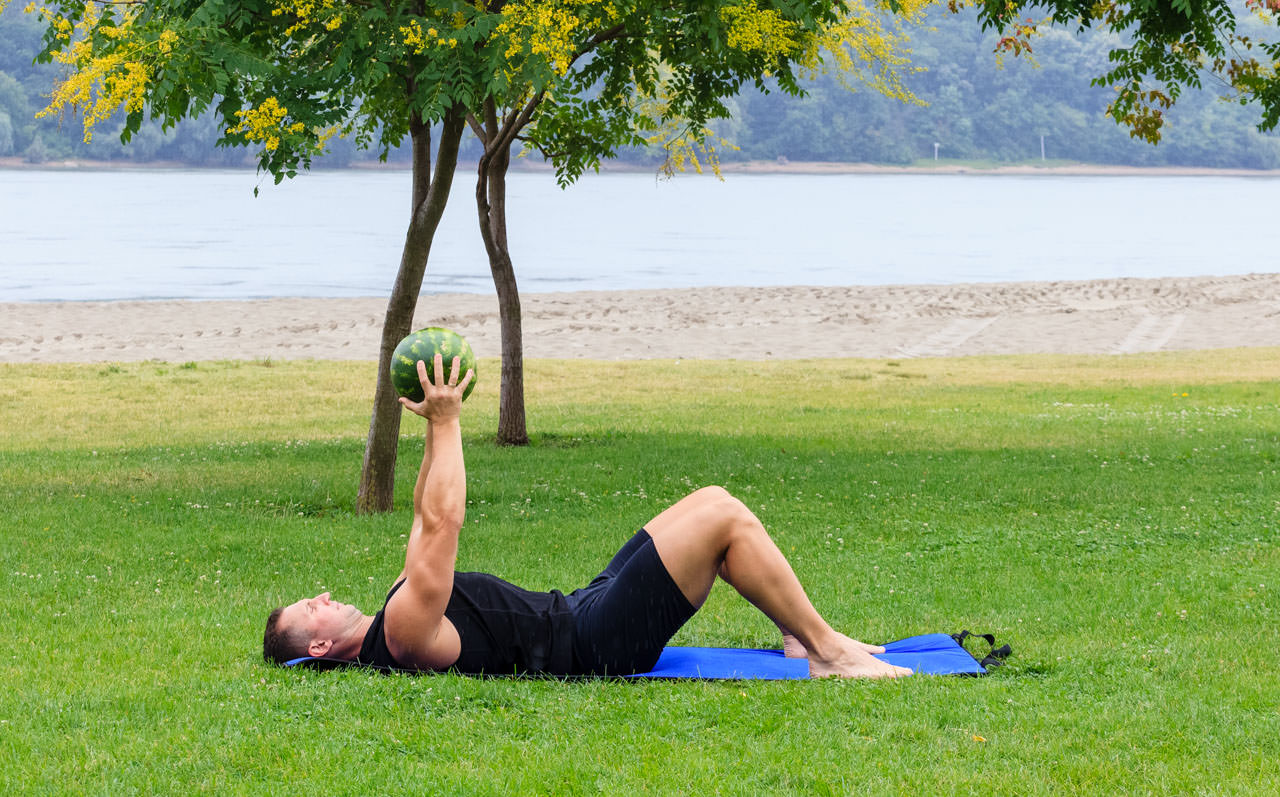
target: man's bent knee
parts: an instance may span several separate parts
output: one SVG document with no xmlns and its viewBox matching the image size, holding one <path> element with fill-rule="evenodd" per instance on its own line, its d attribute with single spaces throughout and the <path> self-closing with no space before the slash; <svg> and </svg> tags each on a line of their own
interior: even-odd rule
<svg viewBox="0 0 1280 797">
<path fill-rule="evenodd" d="M 747 506 L 721 486 L 713 485 L 703 487 L 695 491 L 650 524 L 650 532 L 663 536 L 669 520 L 675 523 L 678 519 L 692 521 L 678 524 L 681 535 L 691 535 L 704 539 L 716 539 L 720 545 L 728 546 L 731 536 L 744 532 L 752 533 L 762 530 L 761 523 Z"/>
<path fill-rule="evenodd" d="M 696 490 L 690 495 L 706 500 L 719 500 L 732 497 L 727 489 L 718 485 L 707 485 Z"/>
<path fill-rule="evenodd" d="M 708 485 L 697 490 L 692 494 L 708 501 L 714 502 L 718 505 L 723 505 L 727 507 L 732 507 L 732 511 L 750 513 L 749 509 L 735 496 L 722 486 L 716 485 Z"/>
<path fill-rule="evenodd" d="M 721 487 L 709 487 L 704 489 L 715 492 L 709 494 L 714 496 L 714 507 L 719 519 L 723 521 L 726 526 L 736 529 L 746 528 L 755 529 L 761 526 L 760 522 L 752 510 L 740 500 Z"/>
</svg>

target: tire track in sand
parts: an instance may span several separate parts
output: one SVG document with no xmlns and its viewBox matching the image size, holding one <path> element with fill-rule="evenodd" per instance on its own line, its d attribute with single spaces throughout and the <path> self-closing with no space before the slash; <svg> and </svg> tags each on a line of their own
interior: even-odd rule
<svg viewBox="0 0 1280 797">
<path fill-rule="evenodd" d="M 1126 354 L 1159 351 L 1169 342 L 1182 326 L 1186 318 L 1185 314 L 1180 313 L 1169 316 L 1162 316 L 1148 313 L 1143 315 L 1139 321 L 1124 338 L 1111 349 L 1112 354 Z"/>
<path fill-rule="evenodd" d="M 996 315 L 983 318 L 957 318 L 950 321 L 941 329 L 927 336 L 915 344 L 899 347 L 896 352 L 898 356 L 905 358 L 945 356 L 977 335 L 997 321 L 1002 315 Z"/>
</svg>

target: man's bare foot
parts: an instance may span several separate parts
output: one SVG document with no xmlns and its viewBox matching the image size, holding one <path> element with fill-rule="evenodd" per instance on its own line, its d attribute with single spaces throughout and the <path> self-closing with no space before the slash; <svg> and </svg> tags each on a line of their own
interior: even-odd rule
<svg viewBox="0 0 1280 797">
<path fill-rule="evenodd" d="M 908 676 L 913 673 L 910 669 L 888 664 L 873 657 L 872 652 L 884 652 L 882 647 L 864 644 L 838 633 L 832 646 L 832 654 L 822 659 L 810 653 L 810 677 L 889 678 Z"/>
</svg>

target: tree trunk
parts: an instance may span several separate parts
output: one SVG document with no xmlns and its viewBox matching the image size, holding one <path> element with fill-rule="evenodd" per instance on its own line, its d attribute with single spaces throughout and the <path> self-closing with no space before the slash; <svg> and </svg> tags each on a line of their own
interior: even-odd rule
<svg viewBox="0 0 1280 797">
<path fill-rule="evenodd" d="M 431 135 L 429 125 L 415 119 L 411 122 L 413 195 L 411 216 L 400 265 L 387 307 L 382 333 L 374 402 L 357 499 L 357 511 L 362 513 L 391 511 L 393 505 L 395 468 L 402 411 L 389 375 L 391 357 L 395 347 L 410 331 L 432 242 L 447 201 L 457 161 L 459 141 L 465 124 L 463 112 L 452 112 L 444 118 L 433 177 L 431 173 Z"/>
<path fill-rule="evenodd" d="M 505 182 L 510 160 L 509 147 L 499 147 L 481 158 L 478 170 L 476 197 L 480 226 L 499 302 L 502 358 L 497 443 L 505 445 L 527 445 L 529 441 L 527 434 L 523 382 L 522 316 L 520 300 L 507 240 L 505 193 Z"/>
</svg>

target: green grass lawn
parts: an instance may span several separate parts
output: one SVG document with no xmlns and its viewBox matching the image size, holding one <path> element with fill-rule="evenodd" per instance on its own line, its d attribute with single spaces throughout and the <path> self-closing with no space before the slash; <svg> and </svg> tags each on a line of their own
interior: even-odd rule
<svg viewBox="0 0 1280 797">
<path fill-rule="evenodd" d="M 568 682 L 283 671 L 261 663 L 261 626 L 270 607 L 324 590 L 373 612 L 401 566 L 423 421 L 406 417 L 395 513 L 373 517 L 353 514 L 374 367 L 367 363 L 250 363 L 0 366 L 0 624 L 9 642 L 0 653 L 0 785 L 5 793 L 224 793 L 455 794 L 1280 793 L 1280 690 L 1276 592 L 1280 587 L 1280 350 L 1244 350 L 1121 357 L 1012 357 L 909 361 L 529 363 L 531 448 L 495 447 L 497 363 L 486 360 L 464 418 L 470 490 L 459 567 L 487 570 L 533 589 L 581 586 L 636 528 L 696 485 L 724 484 L 758 512 L 833 625 L 869 642 L 961 628 L 992 632 L 1015 648 L 1010 664 L 986 679 L 914 677 L 901 682 L 675 683 Z M 776 647 L 773 626 L 721 584 L 675 643 Z"/>
</svg>

